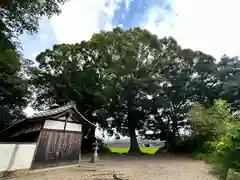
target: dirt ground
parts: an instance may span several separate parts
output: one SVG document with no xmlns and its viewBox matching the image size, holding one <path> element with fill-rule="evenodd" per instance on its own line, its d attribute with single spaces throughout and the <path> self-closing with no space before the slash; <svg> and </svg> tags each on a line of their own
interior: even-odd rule
<svg viewBox="0 0 240 180">
<path fill-rule="evenodd" d="M 12 178 L 12 180 L 109 180 L 114 179 L 112 174 L 123 173 L 125 177 L 127 176 L 129 180 L 195 180 L 216 180 L 208 173 L 209 167 L 202 162 L 190 159 L 185 157 L 167 156 L 142 156 L 138 157 L 120 156 L 112 156 L 110 157 L 102 157 L 100 161 L 96 164 L 91 164 L 83 161 L 81 167 L 74 167 L 64 168 L 56 170 L 50 170 L 42 172 L 33 172 L 28 175 L 24 177 Z"/>
</svg>

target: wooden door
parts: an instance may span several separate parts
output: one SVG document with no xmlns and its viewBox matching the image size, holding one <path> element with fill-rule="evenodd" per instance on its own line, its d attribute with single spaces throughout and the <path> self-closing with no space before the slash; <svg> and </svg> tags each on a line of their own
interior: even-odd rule
<svg viewBox="0 0 240 180">
<path fill-rule="evenodd" d="M 62 165 L 77 164 L 81 147 L 81 143 L 82 137 L 81 132 L 64 131 L 54 130 L 43 130 L 40 137 L 36 151 L 33 161 L 31 169 L 43 168 L 48 167 L 52 167 Z"/>
</svg>

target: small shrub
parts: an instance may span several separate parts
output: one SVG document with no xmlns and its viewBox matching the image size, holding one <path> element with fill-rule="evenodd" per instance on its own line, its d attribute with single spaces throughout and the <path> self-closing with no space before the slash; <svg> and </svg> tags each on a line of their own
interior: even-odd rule
<svg viewBox="0 0 240 180">
<path fill-rule="evenodd" d="M 197 152 L 194 152 L 191 154 L 192 158 L 193 158 L 197 160 L 203 160 L 208 163 L 212 162 L 211 161 L 211 154 L 203 153 L 199 152 L 195 151 Z"/>
<path fill-rule="evenodd" d="M 214 174 L 221 180 L 226 180 L 228 175 L 229 169 L 235 170 L 240 169 L 240 120 L 236 117 L 232 116 L 231 111 L 228 104 L 225 101 L 219 100 L 215 101 L 213 107 L 209 108 L 199 105 L 195 106 L 190 112 L 190 120 L 193 130 L 196 132 L 197 136 L 202 137 L 203 141 L 199 141 L 204 145 L 198 150 L 199 154 L 196 153 L 196 158 L 208 160 L 212 163 L 213 167 L 212 172 Z M 200 153 L 206 154 L 204 155 Z"/>
<path fill-rule="evenodd" d="M 239 123 L 230 123 L 228 130 L 228 131 L 224 137 L 220 140 L 216 147 L 216 149 L 213 154 L 212 159 L 214 167 L 212 172 L 220 178 L 226 180 L 229 169 L 236 170 L 240 169 L 240 127 Z"/>
<path fill-rule="evenodd" d="M 200 152 L 204 152 L 206 151 L 204 145 L 205 141 L 199 136 L 195 136 L 197 135 L 193 136 L 182 137 L 181 140 L 178 141 L 174 148 L 174 152 L 181 153 L 187 153 Z"/>
</svg>

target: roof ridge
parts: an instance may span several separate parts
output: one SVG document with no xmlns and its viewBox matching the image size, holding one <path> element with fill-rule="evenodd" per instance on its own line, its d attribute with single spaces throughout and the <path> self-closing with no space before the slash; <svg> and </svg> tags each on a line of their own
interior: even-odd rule
<svg viewBox="0 0 240 180">
<path fill-rule="evenodd" d="M 45 111 L 41 113 L 34 114 L 33 116 L 29 117 L 30 118 L 42 117 L 45 116 L 52 115 L 54 114 L 63 112 L 71 108 L 73 108 L 80 117 L 85 121 L 94 126 L 96 126 L 96 125 L 83 116 L 78 110 L 76 106 L 76 105 L 75 101 L 71 101 L 73 100 L 70 101 L 63 106 L 50 110 Z"/>
<path fill-rule="evenodd" d="M 53 109 L 49 109 L 42 111 L 34 113 L 33 115 L 28 117 L 29 118 L 33 118 L 45 116 L 50 115 L 57 113 L 60 113 L 71 108 L 76 108 L 76 103 L 74 101 L 70 101 L 64 105 Z"/>
</svg>

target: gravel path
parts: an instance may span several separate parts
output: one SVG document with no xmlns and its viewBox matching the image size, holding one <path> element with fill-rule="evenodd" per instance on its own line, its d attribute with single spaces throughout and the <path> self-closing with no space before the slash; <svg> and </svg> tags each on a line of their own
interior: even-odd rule
<svg viewBox="0 0 240 180">
<path fill-rule="evenodd" d="M 135 180 L 192 180 L 215 180 L 215 178 L 210 175 L 208 171 L 210 167 L 202 162 L 194 160 L 184 157 L 174 157 L 168 156 L 170 157 L 150 157 L 152 158 L 147 157 L 127 159 L 123 160 L 119 159 L 117 162 L 109 161 L 109 167 L 113 168 L 118 171 L 122 172 L 127 175 L 131 177 Z"/>
<path fill-rule="evenodd" d="M 44 172 L 32 173 L 29 175 L 24 177 L 12 178 L 12 180 L 72 180 L 108 180 L 113 179 L 113 172 L 120 172 L 129 177 L 133 180 L 216 180 L 208 174 L 208 166 L 202 162 L 193 160 L 187 158 L 170 156 L 168 157 L 144 157 L 103 157 L 99 164 L 93 165 L 84 162 L 82 167 L 74 167 L 55 170 L 48 171 Z"/>
</svg>

